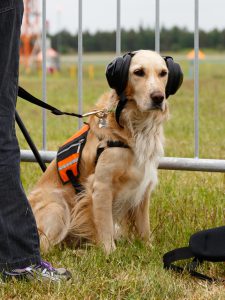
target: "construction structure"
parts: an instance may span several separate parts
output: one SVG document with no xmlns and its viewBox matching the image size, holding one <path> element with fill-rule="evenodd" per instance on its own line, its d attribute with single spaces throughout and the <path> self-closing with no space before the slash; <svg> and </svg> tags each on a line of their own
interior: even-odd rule
<svg viewBox="0 0 225 300">
<path fill-rule="evenodd" d="M 25 67 L 26 71 L 30 69 L 31 62 L 31 58 L 35 51 L 40 51 L 40 47 L 39 42 L 41 38 L 40 12 L 39 9 L 39 1 L 37 0 L 24 0 L 24 14 L 22 26 L 21 31 L 21 49 L 20 53 L 21 57 L 21 62 Z"/>
</svg>

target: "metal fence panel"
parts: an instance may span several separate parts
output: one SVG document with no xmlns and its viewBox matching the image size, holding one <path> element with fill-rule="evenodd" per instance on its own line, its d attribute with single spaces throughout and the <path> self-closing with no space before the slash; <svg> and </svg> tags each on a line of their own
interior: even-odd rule
<svg viewBox="0 0 225 300">
<path fill-rule="evenodd" d="M 225 160 L 213 159 L 199 159 L 199 60 L 198 56 L 199 50 L 199 0 L 195 0 L 194 13 L 195 19 L 194 34 L 194 47 L 195 51 L 194 64 L 194 154 L 194 158 L 165 157 L 160 160 L 159 169 L 199 171 L 221 172 L 225 172 Z M 78 110 L 79 114 L 83 114 L 83 56 L 82 23 L 82 0 L 78 0 L 78 77 Z M 42 52 L 43 56 L 42 69 L 42 95 L 43 101 L 47 102 L 46 75 L 46 0 L 42 0 Z M 40 152 L 41 156 L 45 162 L 50 162 L 56 157 L 56 151 L 46 151 L 47 146 L 46 131 L 47 124 L 46 111 L 43 109 L 43 150 Z M 160 52 L 160 0 L 155 0 L 155 51 Z M 117 0 L 117 6 L 116 15 L 117 19 L 116 30 L 116 54 L 120 56 L 121 50 L 121 0 Z M 27 162 L 37 161 L 36 160 L 33 154 L 30 150 L 21 150 L 21 160 Z M 79 128 L 83 122 L 79 119 Z"/>
</svg>

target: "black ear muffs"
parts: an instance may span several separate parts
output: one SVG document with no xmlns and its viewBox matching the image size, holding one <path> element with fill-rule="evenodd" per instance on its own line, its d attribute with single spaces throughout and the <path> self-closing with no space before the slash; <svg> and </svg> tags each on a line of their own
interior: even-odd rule
<svg viewBox="0 0 225 300">
<path fill-rule="evenodd" d="M 129 69 L 132 57 L 137 53 L 135 52 L 130 52 L 122 56 L 116 58 L 107 66 L 106 71 L 106 76 L 109 86 L 113 89 L 115 89 L 120 99 L 116 109 L 116 120 L 119 125 L 119 120 L 120 114 L 122 110 L 126 104 L 127 100 L 124 92 L 127 85 Z M 166 99 L 171 95 L 175 94 L 181 85 L 183 81 L 183 74 L 179 64 L 175 63 L 172 57 L 168 56 L 164 57 L 167 67 L 169 71 L 168 80 L 166 88 Z"/>
<path fill-rule="evenodd" d="M 127 85 L 129 69 L 132 57 L 134 56 L 134 53 L 127 53 L 123 56 L 121 56 L 116 58 L 107 66 L 106 71 L 106 76 L 108 83 L 111 88 L 115 89 L 120 99 L 119 100 L 115 113 L 116 120 L 118 124 L 122 127 L 119 122 L 120 115 L 127 102 L 127 99 L 125 95 L 124 91 Z"/>
<path fill-rule="evenodd" d="M 174 62 L 172 57 L 168 56 L 164 57 L 163 57 L 166 63 L 169 73 L 166 89 L 166 97 L 167 99 L 170 95 L 174 95 L 180 87 L 183 81 L 183 73 L 179 64 Z"/>
<path fill-rule="evenodd" d="M 134 54 L 130 53 L 128 53 L 123 56 L 118 57 L 116 58 L 107 66 L 106 71 L 106 76 L 108 83 L 111 88 L 115 89 L 118 95 L 120 95 L 125 89 L 127 84 L 128 78 L 128 74 L 131 61 L 132 58 Z"/>
<path fill-rule="evenodd" d="M 111 88 L 115 89 L 119 96 L 125 89 L 127 84 L 128 78 L 128 74 L 131 60 L 135 53 L 128 53 L 123 56 L 118 57 L 113 60 L 107 67 L 106 72 L 106 76 L 108 83 Z M 166 63 L 169 73 L 168 80 L 166 88 L 166 97 L 167 99 L 170 95 L 174 95 L 180 87 L 183 81 L 183 74 L 181 68 L 179 64 L 174 62 L 173 58 L 169 56 L 165 56 L 164 59 Z"/>
</svg>

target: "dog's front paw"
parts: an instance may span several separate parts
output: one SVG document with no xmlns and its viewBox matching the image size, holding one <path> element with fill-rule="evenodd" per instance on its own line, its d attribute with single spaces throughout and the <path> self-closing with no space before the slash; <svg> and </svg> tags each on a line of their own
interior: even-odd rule
<svg viewBox="0 0 225 300">
<path fill-rule="evenodd" d="M 108 255 L 112 253 L 112 252 L 116 250 L 116 246 L 114 240 L 113 240 L 109 243 L 105 243 L 103 244 L 104 250 L 107 256 Z"/>
</svg>

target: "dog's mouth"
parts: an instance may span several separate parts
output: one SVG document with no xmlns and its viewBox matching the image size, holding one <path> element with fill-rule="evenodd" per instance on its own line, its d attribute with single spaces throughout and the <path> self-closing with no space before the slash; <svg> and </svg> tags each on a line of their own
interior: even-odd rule
<svg viewBox="0 0 225 300">
<path fill-rule="evenodd" d="M 134 102 L 136 102 L 137 107 L 139 111 L 144 112 L 154 112 L 152 111 L 164 112 L 166 108 L 166 104 L 165 101 L 163 101 L 159 103 L 154 102 L 150 100 L 144 101 L 135 101 L 134 99 Z"/>
<path fill-rule="evenodd" d="M 165 106 L 158 104 L 154 104 L 156 105 L 152 105 L 144 108 L 139 108 L 140 111 L 148 113 L 153 112 L 157 112 L 157 111 L 159 112 L 163 112 L 165 108 L 163 107 Z"/>
<path fill-rule="evenodd" d="M 158 110 L 163 111 L 163 109 L 162 104 L 156 104 L 152 105 L 153 106 L 149 109 L 152 110 Z"/>
</svg>

